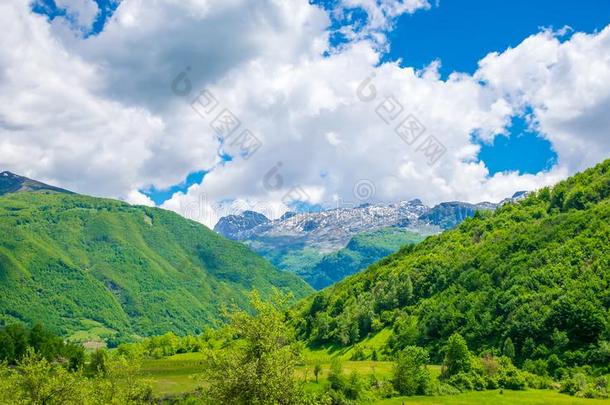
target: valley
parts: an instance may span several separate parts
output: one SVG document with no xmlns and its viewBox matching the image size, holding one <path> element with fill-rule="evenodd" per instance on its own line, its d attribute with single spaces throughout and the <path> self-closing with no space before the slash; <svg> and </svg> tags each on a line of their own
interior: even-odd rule
<svg viewBox="0 0 610 405">
<path fill-rule="evenodd" d="M 124 360 L 134 365 L 120 372 L 121 379 L 133 379 L 141 402 L 151 396 L 167 403 L 196 403 L 263 394 L 234 388 L 264 378 L 286 387 L 266 394 L 276 398 L 292 397 L 295 403 L 437 403 L 441 404 L 516 403 L 607 403 L 610 370 L 608 273 L 610 253 L 610 160 L 556 185 L 458 220 L 456 227 L 426 238 L 394 226 L 356 235 L 345 248 L 318 260 L 311 268 L 329 266 L 326 274 L 333 275 L 344 259 L 367 263 L 361 252 L 388 256 L 317 293 L 291 273 L 278 270 L 239 243 L 226 240 L 206 228 L 166 211 L 72 194 L 44 187 L 7 193 L 0 197 L 2 299 L 0 337 L 0 355 L 11 364 L 32 364 L 58 374 L 60 365 L 48 365 L 25 347 L 37 347 L 49 360 L 64 352 L 74 367 L 84 367 L 82 393 L 88 392 L 87 381 L 103 384 Z M 37 326 L 30 331 L 18 328 L 20 323 L 44 325 L 70 342 L 53 351 L 41 340 L 62 341 Z M 443 206 L 426 214 L 453 228 L 442 213 L 456 206 Z M 20 375 L 0 366 L 0 373 L 19 387 Z"/>
</svg>

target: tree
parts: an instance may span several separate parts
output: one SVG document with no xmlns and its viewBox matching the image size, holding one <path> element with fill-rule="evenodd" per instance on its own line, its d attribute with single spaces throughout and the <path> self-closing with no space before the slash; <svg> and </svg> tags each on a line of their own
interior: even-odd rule
<svg viewBox="0 0 610 405">
<path fill-rule="evenodd" d="M 90 362 L 88 367 L 90 372 L 94 374 L 105 374 L 107 370 L 107 366 L 106 364 L 108 361 L 108 352 L 104 349 L 98 349 L 91 354 Z"/>
<path fill-rule="evenodd" d="M 504 356 L 508 357 L 512 360 L 514 360 L 515 356 L 515 348 L 513 343 L 510 337 L 507 337 L 504 343 L 502 352 Z"/>
<path fill-rule="evenodd" d="M 0 362 L 13 362 L 15 358 L 15 346 L 13 340 L 9 334 L 2 330 L 0 330 Z"/>
<path fill-rule="evenodd" d="M 11 381 L 14 403 L 49 404 L 77 404 L 82 403 L 84 386 L 81 374 L 68 372 L 64 367 L 57 365 L 53 365 L 46 359 L 33 351 L 34 350 L 30 348 L 18 366 L 18 372 L 16 372 L 9 378 Z"/>
<path fill-rule="evenodd" d="M 397 360 L 394 366 L 393 379 L 392 381 L 395 389 L 402 395 L 421 395 L 425 394 L 429 384 L 430 376 L 426 365 L 429 361 L 429 354 L 425 349 L 415 346 L 407 346 L 398 356 Z"/>
<path fill-rule="evenodd" d="M 448 340 L 446 348 L 446 353 L 444 361 L 444 369 L 443 373 L 444 377 L 450 377 L 461 372 L 468 372 L 471 368 L 471 355 L 466 342 L 462 336 L 458 333 L 454 333 Z"/>
<path fill-rule="evenodd" d="M 99 374 L 91 380 L 92 385 L 90 397 L 94 398 L 93 404 L 143 404 L 152 402 L 152 388 L 150 382 L 141 378 L 140 373 L 141 365 L 140 361 L 133 359 L 128 359 L 120 355 L 112 355 L 105 356 L 105 374 Z"/>
<path fill-rule="evenodd" d="M 330 369 L 327 377 L 329 384 L 331 390 L 342 392 L 346 385 L 346 381 L 345 377 L 343 373 L 343 366 L 339 358 L 333 358 L 331 362 Z"/>
<path fill-rule="evenodd" d="M 207 395 L 213 403 L 251 404 L 297 404 L 303 399 L 302 387 L 295 377 L 295 367 L 300 357 L 300 346 L 296 343 L 293 330 L 287 325 L 285 312 L 290 298 L 276 290 L 270 302 L 263 302 L 256 291 L 251 294 L 251 304 L 255 311 L 254 315 L 236 309 L 229 316 L 229 324 L 226 330 L 227 336 L 236 337 L 229 340 L 223 349 L 207 351 L 206 368 Z"/>
<path fill-rule="evenodd" d="M 11 338 L 13 342 L 14 348 L 14 360 L 18 360 L 22 358 L 26 353 L 28 346 L 28 332 L 22 325 L 18 324 L 14 324 L 6 327 L 5 331 Z"/>
<path fill-rule="evenodd" d="M 322 369 L 322 367 L 320 363 L 316 363 L 314 366 L 313 372 L 315 377 L 316 383 L 320 382 L 319 381 L 319 374 L 321 373 Z"/>
</svg>

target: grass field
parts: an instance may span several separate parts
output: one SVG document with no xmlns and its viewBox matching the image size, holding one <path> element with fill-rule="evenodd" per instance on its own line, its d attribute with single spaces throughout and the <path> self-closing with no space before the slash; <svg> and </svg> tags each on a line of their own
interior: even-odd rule
<svg viewBox="0 0 610 405">
<path fill-rule="evenodd" d="M 547 390 L 529 390 L 525 391 L 495 390 L 496 391 L 472 392 L 449 396 L 427 397 L 403 397 L 377 401 L 376 403 L 386 405 L 418 404 L 425 405 L 478 405 L 482 404 L 505 405 L 541 405 L 551 404 L 564 405 L 581 404 L 585 405 L 610 404 L 610 400 L 601 400 L 577 398 Z M 142 376 L 148 379 L 152 382 L 155 395 L 163 397 L 191 392 L 201 386 L 201 379 L 197 376 L 202 372 L 203 355 L 199 353 L 187 353 L 161 359 L 148 359 L 144 361 L 141 372 Z M 305 365 L 297 368 L 297 375 L 307 381 L 305 388 L 311 392 L 322 390 L 325 384 L 329 368 L 328 357 L 320 352 L 308 352 L 305 357 Z M 343 366 L 344 372 L 348 374 L 355 372 L 363 376 L 374 375 L 380 378 L 389 378 L 392 371 L 392 362 L 356 361 L 344 361 Z M 313 365 L 317 362 L 322 362 L 322 371 L 319 377 L 319 383 L 314 382 Z M 440 366 L 428 366 L 432 374 L 437 376 L 440 372 Z"/>
<path fill-rule="evenodd" d="M 159 396 L 179 394 L 195 391 L 200 385 L 200 379 L 196 376 L 201 373 L 203 357 L 201 353 L 186 353 L 160 359 L 148 359 L 143 362 L 141 372 L 142 376 L 151 380 L 154 393 Z"/>
<path fill-rule="evenodd" d="M 480 405 L 484 404 L 503 405 L 573 405 L 587 405 L 610 404 L 610 400 L 603 400 L 576 398 L 548 390 L 539 390 L 513 391 L 505 390 L 501 393 L 498 389 L 497 391 L 470 392 L 462 394 L 449 396 L 429 397 L 404 397 L 378 401 L 377 403 L 383 405 L 458 405 Z"/>
</svg>

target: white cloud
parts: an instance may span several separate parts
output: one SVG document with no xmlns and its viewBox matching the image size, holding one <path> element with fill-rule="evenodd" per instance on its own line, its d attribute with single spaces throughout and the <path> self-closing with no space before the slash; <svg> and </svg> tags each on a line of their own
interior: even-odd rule
<svg viewBox="0 0 610 405">
<path fill-rule="evenodd" d="M 94 0 L 55 0 L 56 5 L 60 8 L 65 9 L 69 18 L 73 20 L 77 28 L 86 31 L 90 30 L 100 10 Z"/>
<path fill-rule="evenodd" d="M 559 155 L 560 163 L 568 168 L 570 173 L 583 169 L 610 156 L 610 145 L 607 128 L 610 128 L 610 55 L 610 26 L 597 34 L 576 33 L 569 40 L 562 42 L 550 32 L 546 31 L 528 38 L 517 47 L 498 54 L 491 54 L 482 60 L 476 77 L 487 82 L 498 92 L 498 97 L 509 99 L 518 109 L 529 105 L 533 110 L 538 130 L 550 141 Z"/>
<path fill-rule="evenodd" d="M 609 157 L 610 57 L 610 28 L 592 35 L 576 34 L 562 43 L 549 29 L 527 38 L 515 48 L 487 55 L 474 75 L 454 74 L 446 81 L 440 80 L 438 60 L 420 72 L 391 63 L 380 64 L 379 43 L 364 36 L 327 55 L 330 18 L 324 11 L 303 0 L 267 0 L 254 3 L 245 0 L 171 1 L 124 0 L 102 33 L 87 39 L 69 37 L 61 27 L 29 12 L 25 2 L 12 0 L 0 4 L 0 21 L 6 29 L 0 40 L 0 160 L 8 169 L 84 193 L 123 198 L 138 205 L 152 203 L 137 190 L 152 184 L 160 188 L 181 182 L 189 172 L 210 169 L 202 184 L 176 195 L 163 206 L 213 226 L 219 215 L 250 208 L 274 217 L 286 210 L 287 195 L 306 194 L 310 203 L 363 202 L 354 197 L 354 184 L 363 179 L 375 183 L 375 202 L 419 198 L 430 204 L 447 200 L 498 201 L 516 191 L 533 189 L 552 183 Z M 505 130 L 512 116 L 530 107 L 536 127 L 559 154 L 559 164 L 551 172 L 534 175 L 500 174 L 490 177 L 485 164 L 475 161 L 480 147 L 472 141 L 473 132 L 487 141 Z M 203 88 L 209 89 L 223 107 L 228 107 L 263 144 L 251 158 L 222 163 L 218 155 L 218 141 L 208 122 L 193 111 L 188 102 Z M 344 1 L 343 6 L 365 7 L 372 29 L 382 32 L 393 17 L 430 6 L 426 1 Z M 410 146 L 393 131 L 399 121 L 386 125 L 375 109 L 390 95 L 403 106 L 402 119 L 412 113 L 426 128 L 425 134 Z M 420 147 L 428 135 L 434 135 L 448 150 L 436 164 L 430 165 Z M 356 89 L 372 74 L 377 99 L 367 102 L 359 100 Z M 185 71 L 192 89 L 186 97 L 172 93 L 172 80 Z"/>
<path fill-rule="evenodd" d="M 380 49 L 387 49 L 387 42 L 386 33 L 391 30 L 397 18 L 404 14 L 412 14 L 419 10 L 427 10 L 432 7 L 428 0 L 339 0 L 331 13 L 337 18 L 348 23 L 344 24 L 339 30 L 342 34 L 350 40 L 357 40 L 370 39 Z M 364 12 L 366 15 L 366 20 L 362 21 L 358 18 L 354 18 L 355 12 Z"/>
<path fill-rule="evenodd" d="M 153 207 L 155 206 L 155 203 L 147 196 L 143 194 L 137 190 L 131 190 L 123 200 L 134 205 L 141 205 Z"/>
</svg>

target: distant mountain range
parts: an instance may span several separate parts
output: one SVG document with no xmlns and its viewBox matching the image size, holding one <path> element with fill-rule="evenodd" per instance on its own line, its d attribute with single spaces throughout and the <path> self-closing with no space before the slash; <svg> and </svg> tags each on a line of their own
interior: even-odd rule
<svg viewBox="0 0 610 405">
<path fill-rule="evenodd" d="M 243 242 L 268 259 L 278 268 L 298 274 L 314 287 L 320 289 L 362 269 L 375 261 L 396 251 L 402 244 L 419 242 L 426 237 L 452 228 L 481 210 L 490 211 L 507 202 L 517 201 L 527 196 L 528 192 L 519 192 L 497 204 L 486 202 L 475 204 L 460 202 L 445 202 L 432 207 L 426 206 L 418 199 L 391 204 L 364 204 L 354 208 L 340 208 L 316 212 L 299 213 L 289 212 L 274 221 L 257 212 L 246 211 L 240 215 L 232 215 L 221 218 L 213 229 L 229 239 Z M 361 259 L 333 261 L 334 266 L 329 265 L 328 254 L 343 256 L 348 252 L 342 249 L 348 249 L 351 258 L 355 252 Z M 367 235 L 363 240 L 374 241 L 375 250 L 362 241 L 355 244 L 351 243 L 356 236 Z"/>
<path fill-rule="evenodd" d="M 311 287 L 294 275 L 279 271 L 268 262 L 241 244 L 226 239 L 202 225 L 166 210 L 132 205 L 123 202 L 79 195 L 4 171 L 0 176 L 0 305 L 0 325 L 17 322 L 40 323 L 70 340 L 87 341 L 109 340 L 118 342 L 172 331 L 179 334 L 198 333 L 220 321 L 222 308 L 234 304 L 242 308 L 250 308 L 248 295 L 254 288 L 264 297 L 269 297 L 274 287 L 300 298 L 312 292 Z"/>
</svg>

